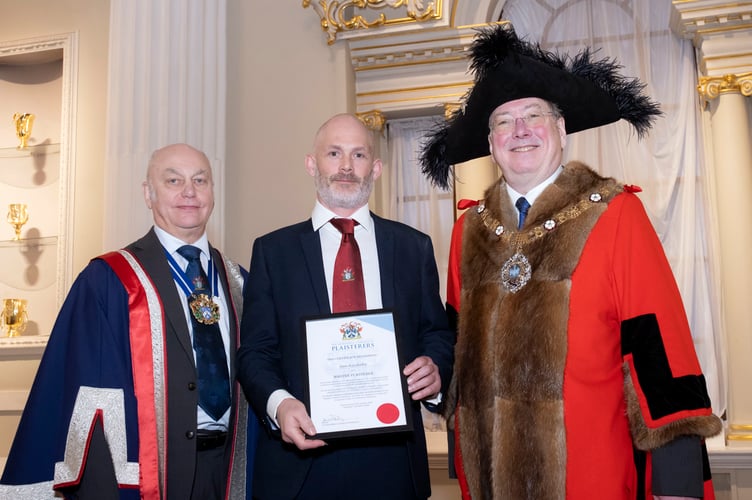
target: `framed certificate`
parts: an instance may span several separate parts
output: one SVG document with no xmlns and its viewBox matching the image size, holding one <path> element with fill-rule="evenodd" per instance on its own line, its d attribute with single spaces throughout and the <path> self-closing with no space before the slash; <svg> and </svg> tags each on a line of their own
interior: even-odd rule
<svg viewBox="0 0 752 500">
<path fill-rule="evenodd" d="M 304 318 L 303 323 L 307 384 L 306 405 L 317 431 L 316 440 L 412 430 L 412 419 L 406 379 L 402 372 L 404 366 L 392 310 L 376 310 Z"/>
</svg>

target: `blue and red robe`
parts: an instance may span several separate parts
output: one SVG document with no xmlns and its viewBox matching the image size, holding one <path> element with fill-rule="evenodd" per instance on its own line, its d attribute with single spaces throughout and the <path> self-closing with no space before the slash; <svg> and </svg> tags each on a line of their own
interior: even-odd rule
<svg viewBox="0 0 752 500">
<path fill-rule="evenodd" d="M 55 493 L 78 485 L 82 478 L 95 427 L 102 429 L 109 448 L 121 499 L 160 499 L 165 486 L 166 394 L 164 315 L 160 298 L 149 278 L 131 253 L 121 249 L 92 260 L 76 279 L 60 311 L 43 356 L 13 443 L 0 484 L 0 497 L 10 499 L 53 498 Z M 235 384 L 233 402 L 243 401 L 235 410 L 237 416 L 229 433 L 236 447 L 230 472 L 228 498 L 245 498 L 247 448 L 253 448 L 256 421 L 248 419 L 247 406 Z M 253 452 L 247 455 L 252 464 Z"/>
</svg>

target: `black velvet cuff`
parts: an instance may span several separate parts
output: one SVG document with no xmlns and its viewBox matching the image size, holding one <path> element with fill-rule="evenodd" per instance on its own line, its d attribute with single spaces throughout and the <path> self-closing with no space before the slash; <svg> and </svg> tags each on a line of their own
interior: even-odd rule
<svg viewBox="0 0 752 500">
<path fill-rule="evenodd" d="M 652 491 L 654 495 L 695 497 L 703 499 L 704 493 L 702 445 L 700 438 L 696 436 L 682 436 L 652 451 Z"/>
<path fill-rule="evenodd" d="M 621 329 L 622 355 L 632 354 L 635 370 L 640 388 L 644 392 L 652 419 L 658 419 L 685 410 L 691 410 L 711 407 L 706 388 L 704 376 L 701 374 L 673 377 L 657 318 L 654 314 L 647 314 L 622 321 Z"/>
</svg>

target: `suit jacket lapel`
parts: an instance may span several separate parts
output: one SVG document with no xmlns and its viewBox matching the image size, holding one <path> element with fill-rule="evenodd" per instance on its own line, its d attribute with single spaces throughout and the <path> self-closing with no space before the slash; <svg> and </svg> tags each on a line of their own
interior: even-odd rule
<svg viewBox="0 0 752 500">
<path fill-rule="evenodd" d="M 161 298 L 165 318 L 165 326 L 167 330 L 175 333 L 185 353 L 193 359 L 193 352 L 189 333 L 184 314 L 182 301 L 186 298 L 178 293 L 162 246 L 153 229 L 142 238 L 133 244 L 134 253 L 148 273 Z"/>
<path fill-rule="evenodd" d="M 230 345 L 228 351 L 230 354 L 235 353 L 237 349 L 237 344 L 238 326 L 236 320 L 237 317 L 224 265 L 224 261 L 218 251 L 210 245 L 210 249 L 212 261 L 218 272 L 221 284 L 224 294 L 229 316 L 228 320 L 229 324 L 229 331 Z M 233 381 L 235 377 L 235 369 L 234 356 L 231 354 L 230 364 L 231 369 L 230 378 Z"/>
<path fill-rule="evenodd" d="M 312 224 L 309 220 L 309 230 L 301 233 L 300 240 L 312 287 L 321 313 L 323 314 L 331 312 L 323 264 L 320 239 L 319 234 L 312 229 Z"/>
<path fill-rule="evenodd" d="M 389 231 L 388 226 L 382 223 L 382 220 L 372 213 L 371 215 L 373 220 L 380 268 L 382 305 L 386 308 L 393 308 L 395 299 L 394 284 L 395 241 L 393 232 Z"/>
</svg>

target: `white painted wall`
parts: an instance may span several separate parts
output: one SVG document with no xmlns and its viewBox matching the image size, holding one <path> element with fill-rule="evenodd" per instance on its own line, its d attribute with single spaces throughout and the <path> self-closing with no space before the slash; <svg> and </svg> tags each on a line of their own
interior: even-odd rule
<svg viewBox="0 0 752 500">
<path fill-rule="evenodd" d="M 226 228 L 226 253 L 247 268 L 253 239 L 271 230 L 308 218 L 314 203 L 313 180 L 304 170 L 304 156 L 310 149 L 317 127 L 331 115 L 354 110 L 349 60 L 343 42 L 329 47 L 314 10 L 302 8 L 300 2 L 279 1 L 263 2 L 263 9 L 260 1 L 229 0 L 227 17 L 228 33 L 228 73 L 226 141 L 227 145 Z"/>
</svg>

